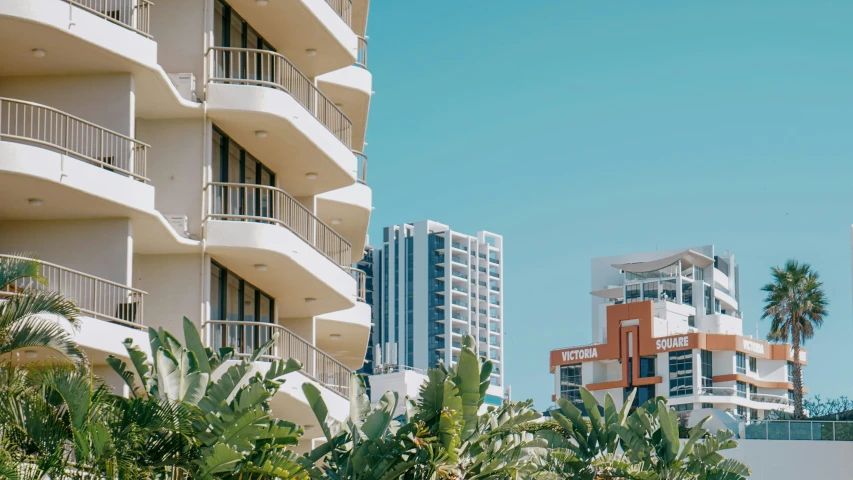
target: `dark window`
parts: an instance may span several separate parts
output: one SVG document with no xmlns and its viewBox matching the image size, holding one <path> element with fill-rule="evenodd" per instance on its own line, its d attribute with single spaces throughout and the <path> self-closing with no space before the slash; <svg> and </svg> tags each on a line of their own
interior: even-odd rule
<svg viewBox="0 0 853 480">
<path fill-rule="evenodd" d="M 702 403 L 701 406 L 701 408 L 714 408 L 712 403 Z"/>
<path fill-rule="evenodd" d="M 712 351 L 701 350 L 701 379 L 703 388 L 709 388 L 713 387 L 713 372 Z"/>
<path fill-rule="evenodd" d="M 675 411 L 692 411 L 693 409 L 693 404 L 687 403 L 689 404 L 681 404 L 673 406 L 672 409 Z"/>
<path fill-rule="evenodd" d="M 794 373 L 793 369 L 794 365 L 792 362 L 788 362 L 787 365 L 787 380 L 789 383 L 793 383 L 794 379 Z"/>
<path fill-rule="evenodd" d="M 670 397 L 673 397 L 693 394 L 693 365 L 692 350 L 683 350 L 681 351 L 674 351 L 669 353 L 670 381 Z"/>
<path fill-rule="evenodd" d="M 636 393 L 632 405 L 634 407 L 638 407 L 643 405 L 647 402 L 655 397 L 655 385 L 647 385 L 645 386 L 623 388 L 623 401 L 627 400 L 630 393 L 636 389 Z"/>
<path fill-rule="evenodd" d="M 753 357 L 749 357 L 749 371 L 752 372 L 757 372 L 757 358 Z"/>
<path fill-rule="evenodd" d="M 693 300 L 692 291 L 693 293 L 692 283 L 684 282 L 682 285 L 682 304 L 689 305 L 693 306 Z"/>
<path fill-rule="evenodd" d="M 275 183 L 275 174 L 239 145 L 231 139 L 221 130 L 214 125 L 212 139 L 213 147 L 212 170 L 212 177 L 214 182 L 243 184 L 248 185 L 259 185 L 273 187 Z M 260 217 L 271 217 L 273 205 L 273 190 L 265 188 L 234 187 L 214 186 L 214 213 L 226 215 L 246 215 Z"/>
<path fill-rule="evenodd" d="M 628 303 L 636 302 L 641 300 L 641 293 L 639 284 L 632 285 L 625 285 L 625 302 Z"/>
<path fill-rule="evenodd" d="M 640 377 L 643 378 L 654 377 L 656 374 L 656 356 L 649 356 L 645 357 L 640 357 Z"/>
<path fill-rule="evenodd" d="M 739 405 L 737 405 L 736 408 L 737 415 L 742 416 L 740 417 L 746 418 L 747 412 L 747 408 Z"/>
<path fill-rule="evenodd" d="M 744 353 L 740 352 L 736 352 L 736 373 L 745 374 L 746 372 L 746 357 Z"/>
<path fill-rule="evenodd" d="M 754 399 L 758 392 L 757 391 L 757 387 L 754 385 L 750 384 L 749 386 L 748 384 L 749 397 L 750 399 Z"/>
<path fill-rule="evenodd" d="M 707 285 L 704 286 L 705 306 L 705 310 L 708 315 L 713 314 L 713 309 L 712 296 L 711 287 Z"/>
<path fill-rule="evenodd" d="M 738 397 L 746 398 L 747 396 L 746 391 L 747 393 L 747 387 L 746 383 L 742 382 L 736 382 L 736 386 L 737 394 Z"/>
<path fill-rule="evenodd" d="M 273 298 L 229 271 L 216 262 L 211 262 L 210 321 L 227 320 L 233 322 L 255 322 L 274 323 L 274 302 Z M 272 328 L 255 325 L 228 324 L 217 326 L 214 332 L 214 346 L 218 348 L 228 346 L 233 347 L 238 354 L 248 355 L 272 337 Z"/>
<path fill-rule="evenodd" d="M 658 282 L 648 282 L 643 284 L 643 296 L 644 300 L 658 300 Z"/>
<path fill-rule="evenodd" d="M 582 386 L 582 364 L 572 364 L 570 365 L 564 365 L 560 367 L 560 396 L 565 399 L 574 404 L 581 404 L 582 400 L 578 388 Z"/>
<path fill-rule="evenodd" d="M 665 280 L 661 282 L 662 294 L 664 299 L 671 302 L 675 302 L 677 298 L 676 292 L 677 288 L 677 284 L 675 280 Z"/>
</svg>

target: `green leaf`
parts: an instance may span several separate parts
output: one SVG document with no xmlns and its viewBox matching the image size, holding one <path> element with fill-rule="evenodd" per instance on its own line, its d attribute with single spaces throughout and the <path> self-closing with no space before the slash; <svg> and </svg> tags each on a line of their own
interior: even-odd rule
<svg viewBox="0 0 853 480">
<path fill-rule="evenodd" d="M 183 318 L 183 331 L 187 349 L 193 353 L 198 362 L 199 369 L 204 373 L 210 374 L 212 371 L 207 352 L 203 344 L 199 331 L 193 322 L 185 316 Z"/>
<path fill-rule="evenodd" d="M 462 337 L 464 344 L 455 367 L 456 376 L 452 379 L 458 390 L 461 400 L 463 427 L 461 434 L 463 439 L 468 439 L 477 427 L 478 410 L 484 399 L 480 392 L 480 365 L 479 358 L 476 353 L 468 344 L 473 344 L 473 337 L 466 335 Z"/>
<path fill-rule="evenodd" d="M 199 468 L 193 478 L 200 480 L 214 479 L 217 478 L 214 474 L 234 471 L 237 465 L 244 457 L 235 450 L 233 446 L 222 443 L 218 443 L 212 447 L 202 449 L 201 457 L 193 462 Z"/>
<path fill-rule="evenodd" d="M 363 423 L 362 430 L 369 440 L 375 440 L 383 436 L 390 425 L 392 420 L 392 416 L 396 408 L 398 401 L 398 396 L 397 392 L 386 392 L 381 399 L 376 409 L 372 411 Z"/>
<path fill-rule="evenodd" d="M 209 374 L 201 372 L 192 352 L 185 349 L 179 349 L 176 356 L 171 352 L 162 348 L 157 351 L 155 358 L 157 367 L 158 383 L 162 395 L 171 400 L 184 402 L 195 405 L 204 397 L 206 388 L 209 381 Z"/>
</svg>

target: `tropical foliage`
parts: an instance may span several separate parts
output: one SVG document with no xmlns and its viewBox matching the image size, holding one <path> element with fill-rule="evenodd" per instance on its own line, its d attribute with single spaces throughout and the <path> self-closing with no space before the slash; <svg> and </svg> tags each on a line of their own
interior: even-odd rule
<svg viewBox="0 0 853 480">
<path fill-rule="evenodd" d="M 530 408 L 530 402 L 510 402 L 483 410 L 492 367 L 491 361 L 481 360 L 474 349 L 474 337 L 464 336 L 457 364 L 452 368 L 441 367 L 428 371 L 428 380 L 421 388 L 419 401 L 407 401 L 405 414 L 398 420 L 392 419 L 399 400 L 395 393 L 387 393 L 372 411 L 360 380 L 351 398 L 351 411 L 345 425 L 329 419 L 327 407 L 317 388 L 310 384 L 304 384 L 303 389 L 323 429 L 327 442 L 309 454 L 312 461 L 322 461 L 323 477 L 337 480 L 354 479 L 506 479 L 530 476 L 538 469 L 537 459 L 545 442 L 516 427 L 542 416 Z"/>
<path fill-rule="evenodd" d="M 677 414 L 667 407 L 664 397 L 653 398 L 629 414 L 628 410 L 633 402 L 634 392 L 627 398 L 622 408 L 617 410 L 610 394 L 606 396 L 603 408 L 586 389 L 581 388 L 580 392 L 589 420 L 584 419 L 581 409 L 564 399 L 558 399 L 558 408 L 550 412 L 560 429 L 539 429 L 535 435 L 546 440 L 548 445 L 545 456 L 545 465 L 536 478 L 619 479 L 671 479 L 730 480 L 746 478 L 750 470 L 739 461 L 723 458 L 719 451 L 733 448 L 737 445 L 731 432 L 721 431 L 714 435 L 702 428 L 704 420 L 689 430 L 686 441 L 679 440 L 679 424 Z"/>
<path fill-rule="evenodd" d="M 24 349 L 41 348 L 49 349 L 61 356 L 77 361 L 82 360 L 82 354 L 67 331 L 60 324 L 44 315 L 57 315 L 65 318 L 74 328 L 77 324 L 78 310 L 76 306 L 56 292 L 45 289 L 46 280 L 39 274 L 40 264 L 35 260 L 22 256 L 0 257 L 0 299 L 6 299 L 0 306 L 0 358 L 8 358 L 10 354 Z"/>
<path fill-rule="evenodd" d="M 772 321 L 767 338 L 771 341 L 792 342 L 793 358 L 793 380 L 794 418 L 805 418 L 803 398 L 802 365 L 799 360 L 802 345 L 814 336 L 815 330 L 821 326 L 826 315 L 829 302 L 823 290 L 823 284 L 819 279 L 819 274 L 808 264 L 801 264 L 795 260 L 788 260 L 784 266 L 771 268 L 772 281 L 761 288 L 766 294 L 763 310 L 762 319 L 768 318 Z"/>
<path fill-rule="evenodd" d="M 659 397 L 630 412 L 633 393 L 619 410 L 608 395 L 602 407 L 589 392 L 581 389 L 584 411 L 562 399 L 548 423 L 527 402 L 505 402 L 497 407 L 485 404 L 493 364 L 477 354 L 474 338 L 465 335 L 456 366 L 431 369 L 416 401 L 387 392 L 372 409 L 360 375 L 353 378 L 348 419 L 335 422 L 318 387 L 308 381 L 301 386 L 327 441 L 304 456 L 292 452 L 303 433 L 302 427 L 275 417 L 271 405 L 286 376 L 302 367 L 295 361 L 256 362 L 277 338 L 273 338 L 247 358 L 237 359 L 231 348 L 205 349 L 195 324 L 183 318 L 183 343 L 164 329 L 149 329 L 150 358 L 141 347 L 125 341 L 128 362 L 109 356 L 106 362 L 124 382 L 125 395 L 115 395 L 92 371 L 69 337 L 48 329 L 37 314 L 47 312 L 76 318 L 76 309 L 61 297 L 26 287 L 0 303 L 0 312 L 14 320 L 2 337 L 7 353 L 35 343 L 32 331 L 61 336 L 40 344 L 64 355 L 72 361 L 17 365 L 0 356 L 0 469 L 0 479 L 203 479 L 254 480 L 533 479 L 742 479 L 748 468 L 717 453 L 736 445 L 728 431 L 711 435 L 700 424 L 690 430 L 686 442 L 679 441 L 677 417 Z M 6 263 L 0 273 L 9 284 L 17 284 L 16 278 L 38 279 L 37 263 Z"/>
</svg>

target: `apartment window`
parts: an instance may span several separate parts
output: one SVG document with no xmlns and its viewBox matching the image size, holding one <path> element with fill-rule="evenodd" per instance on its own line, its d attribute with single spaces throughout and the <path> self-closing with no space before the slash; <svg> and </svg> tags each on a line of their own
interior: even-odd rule
<svg viewBox="0 0 853 480">
<path fill-rule="evenodd" d="M 749 362 L 748 364 L 750 372 L 755 373 L 757 372 L 757 358 L 755 357 L 750 356 L 748 360 Z"/>
<path fill-rule="evenodd" d="M 794 402 L 794 394 L 793 390 L 788 390 L 787 393 L 788 402 L 789 404 L 793 404 Z"/>
<path fill-rule="evenodd" d="M 738 397 L 746 398 L 747 396 L 746 391 L 747 393 L 747 388 L 746 383 L 742 382 L 736 382 L 736 386 L 737 394 Z"/>
<path fill-rule="evenodd" d="M 747 412 L 747 411 L 746 407 L 741 406 L 737 404 L 736 409 L 737 415 L 743 418 L 746 418 Z"/>
<path fill-rule="evenodd" d="M 700 282 L 704 280 L 704 269 L 694 266 L 694 280 L 699 281 L 701 281 Z"/>
<path fill-rule="evenodd" d="M 750 384 L 749 386 L 748 384 L 749 397 L 747 398 L 753 399 L 757 394 L 757 388 L 755 385 Z"/>
<path fill-rule="evenodd" d="M 276 50 L 259 35 L 257 31 L 246 22 L 232 7 L 222 0 L 215 0 L 214 13 L 214 45 L 222 47 L 229 47 L 259 49 L 274 51 Z"/>
<path fill-rule="evenodd" d="M 677 411 L 692 411 L 693 409 L 693 404 L 688 403 L 686 404 L 682 404 L 676 405 L 672 407 L 672 410 Z"/>
<path fill-rule="evenodd" d="M 270 186 L 275 186 L 275 175 L 272 171 L 230 138 L 221 130 L 214 126 L 212 137 L 212 177 L 215 182 Z M 229 215 L 245 215 L 263 217 L 272 217 L 273 194 L 272 190 L 260 188 L 238 188 L 216 186 L 214 190 L 214 213 Z"/>
<path fill-rule="evenodd" d="M 496 305 L 498 305 L 500 304 L 499 299 L 497 294 L 490 294 L 489 297 L 489 303 Z"/>
<path fill-rule="evenodd" d="M 216 262 L 211 262 L 210 289 L 210 321 L 225 320 L 232 322 L 251 322 L 274 323 L 274 301 L 272 297 L 234 274 Z M 272 328 L 255 325 L 242 326 L 234 323 L 217 326 L 214 332 L 214 343 L 217 348 L 229 346 L 234 348 L 239 353 L 249 354 L 268 340 L 272 334 Z"/>
<path fill-rule="evenodd" d="M 677 284 L 675 280 L 665 280 L 661 282 L 662 292 L 662 297 L 666 300 L 671 302 L 675 302 L 677 298 L 676 292 L 677 288 Z"/>
<path fill-rule="evenodd" d="M 787 362 L 787 380 L 789 383 L 793 383 L 794 379 L 794 374 L 793 370 L 794 364 L 791 362 Z"/>
<path fill-rule="evenodd" d="M 692 350 L 683 350 L 669 353 L 670 385 L 670 397 L 689 395 L 693 394 L 693 365 Z"/>
<path fill-rule="evenodd" d="M 658 282 L 648 282 L 643 284 L 643 296 L 644 300 L 658 300 Z"/>
<path fill-rule="evenodd" d="M 744 353 L 740 352 L 736 352 L 736 373 L 745 374 L 746 372 L 746 357 Z"/>
<path fill-rule="evenodd" d="M 749 409 L 749 415 L 750 421 L 757 421 L 758 419 L 758 411 L 755 409 Z"/>
<path fill-rule="evenodd" d="M 632 407 L 638 407 L 643 405 L 647 402 L 655 397 L 655 385 L 645 385 L 647 386 L 631 387 L 627 387 L 623 389 L 623 401 L 627 400 L 628 396 L 636 389 L 636 394 L 632 403 Z"/>
<path fill-rule="evenodd" d="M 705 284 L 704 288 L 705 308 L 706 314 L 711 315 L 713 312 L 713 307 L 712 298 L 711 287 Z"/>
<path fill-rule="evenodd" d="M 637 302 L 641 300 L 641 293 L 639 284 L 632 285 L 625 285 L 625 302 L 630 303 Z"/>
<path fill-rule="evenodd" d="M 582 386 L 582 364 L 572 364 L 570 365 L 564 365 L 560 367 L 560 396 L 565 399 L 574 404 L 581 404 L 582 400 L 578 389 Z"/>
<path fill-rule="evenodd" d="M 640 377 L 645 378 L 654 377 L 656 374 L 656 356 L 648 356 L 640 358 Z"/>
<path fill-rule="evenodd" d="M 712 362 L 713 357 L 711 351 L 702 350 L 700 355 L 701 357 L 701 378 L 702 388 L 709 388 L 713 387 L 713 360 Z"/>
<path fill-rule="evenodd" d="M 701 406 L 701 408 L 714 408 L 712 403 L 702 403 Z"/>
<path fill-rule="evenodd" d="M 682 285 L 682 304 L 689 305 L 693 306 L 693 295 L 692 297 L 693 288 L 692 283 L 684 282 Z"/>
</svg>

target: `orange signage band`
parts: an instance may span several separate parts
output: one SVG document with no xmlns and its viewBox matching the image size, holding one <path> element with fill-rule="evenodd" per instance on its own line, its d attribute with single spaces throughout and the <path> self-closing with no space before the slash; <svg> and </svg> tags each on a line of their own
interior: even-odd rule
<svg viewBox="0 0 853 480">
<path fill-rule="evenodd" d="M 594 361 L 623 359 L 623 377 L 627 378 L 627 360 L 629 356 L 628 333 L 632 333 L 632 349 L 634 361 L 634 378 L 639 378 L 639 362 L 636 357 L 653 355 L 666 352 L 690 349 L 700 349 L 712 351 L 732 351 L 741 352 L 757 358 L 793 361 L 790 344 L 772 344 L 768 342 L 738 335 L 695 332 L 656 338 L 652 336 L 653 312 L 653 303 L 649 301 L 607 306 L 607 342 L 605 343 L 550 351 L 550 368 L 552 372 L 560 365 L 573 364 Z M 806 364 L 806 350 L 802 349 L 800 364 Z M 627 321 L 632 324 L 623 326 Z"/>
</svg>

